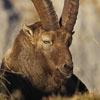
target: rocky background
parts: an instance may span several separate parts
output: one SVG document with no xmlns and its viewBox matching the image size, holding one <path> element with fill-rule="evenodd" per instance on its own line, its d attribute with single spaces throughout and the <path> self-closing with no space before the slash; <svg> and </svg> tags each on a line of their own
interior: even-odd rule
<svg viewBox="0 0 100 100">
<path fill-rule="evenodd" d="M 73 57 L 74 67 L 74 72 L 87 86 L 90 90 L 95 91 L 93 90 L 98 91 L 100 92 L 100 0 L 80 0 L 80 7 L 77 22 L 74 29 L 75 31 L 75 33 L 73 37 L 73 42 L 70 48 Z M 29 24 L 31 24 L 39 20 L 38 14 L 37 13 L 31 1 L 32 0 L 0 0 L 0 63 L 2 60 L 4 55 L 7 50 L 7 49 L 11 47 L 14 40 L 19 31 L 24 23 Z M 52 0 L 53 2 L 58 15 L 60 17 L 63 7 L 64 0 Z"/>
</svg>

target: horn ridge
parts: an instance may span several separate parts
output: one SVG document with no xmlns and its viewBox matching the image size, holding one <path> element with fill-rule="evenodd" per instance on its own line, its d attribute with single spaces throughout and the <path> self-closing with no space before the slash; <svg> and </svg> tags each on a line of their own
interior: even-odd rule
<svg viewBox="0 0 100 100">
<path fill-rule="evenodd" d="M 65 0 L 64 5 L 62 16 L 61 18 L 62 22 L 60 22 L 62 26 L 66 29 L 67 32 L 72 32 L 74 28 L 74 26 L 76 22 L 78 12 L 79 4 L 79 0 Z"/>
<path fill-rule="evenodd" d="M 59 28 L 60 26 L 59 25 L 58 18 L 55 11 L 52 3 L 51 0 L 32 0 L 32 2 L 33 2 L 36 9 L 40 17 L 40 21 L 41 19 L 43 29 L 48 30 L 55 30 Z"/>
</svg>

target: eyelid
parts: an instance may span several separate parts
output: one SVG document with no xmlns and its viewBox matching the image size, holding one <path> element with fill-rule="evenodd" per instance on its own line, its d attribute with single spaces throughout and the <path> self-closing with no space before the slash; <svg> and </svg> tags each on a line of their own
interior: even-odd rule
<svg viewBox="0 0 100 100">
<path fill-rule="evenodd" d="M 43 40 L 43 43 L 47 44 L 52 45 L 52 41 L 48 40 Z"/>
<path fill-rule="evenodd" d="M 43 41 L 46 45 L 48 43 L 49 45 L 50 41 L 48 40 L 43 40 Z"/>
</svg>

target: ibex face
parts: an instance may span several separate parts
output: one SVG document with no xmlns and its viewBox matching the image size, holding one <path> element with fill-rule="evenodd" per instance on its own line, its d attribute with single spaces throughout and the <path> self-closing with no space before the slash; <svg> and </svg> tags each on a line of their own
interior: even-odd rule
<svg viewBox="0 0 100 100">
<path fill-rule="evenodd" d="M 32 0 L 39 14 L 41 21 L 33 25 L 28 26 L 26 25 L 25 24 L 16 39 L 13 47 L 10 51 L 5 57 L 4 61 L 7 67 L 11 70 L 17 72 L 19 72 L 26 76 L 31 80 L 32 84 L 39 88 L 45 89 L 43 90 L 46 91 L 50 91 L 60 87 L 63 84 L 64 80 L 71 76 L 71 75 L 73 71 L 73 64 L 71 55 L 69 49 L 72 39 L 72 31 L 77 17 L 78 7 L 78 0 L 65 0 L 65 4 L 61 19 L 60 20 L 60 24 L 58 21 L 57 16 L 53 8 L 53 6 L 50 0 Z"/>
<path fill-rule="evenodd" d="M 39 60 L 43 59 L 43 62 L 47 64 L 45 65 L 48 65 L 48 68 L 52 69 L 50 70 L 59 69 L 57 70 L 61 71 L 61 73 L 69 76 L 72 73 L 73 67 L 71 55 L 69 50 L 69 46 L 71 43 L 72 37 L 69 33 L 65 34 L 67 33 L 63 30 L 63 28 L 55 30 L 56 31 L 50 30 L 52 31 L 45 31 L 45 30 L 41 28 L 41 25 L 35 28 L 37 29 L 33 30 L 32 30 L 31 26 L 26 26 L 24 25 L 23 29 L 23 33 L 26 35 L 29 40 L 27 41 L 30 41 L 30 44 L 27 45 L 32 45 L 34 48 L 33 53 L 40 54 L 42 55 L 42 58 L 41 57 L 38 57 L 42 59 Z M 31 49 L 29 48 L 24 48 L 27 49 Z M 21 44 L 24 45 L 24 44 L 25 43 Z"/>
</svg>

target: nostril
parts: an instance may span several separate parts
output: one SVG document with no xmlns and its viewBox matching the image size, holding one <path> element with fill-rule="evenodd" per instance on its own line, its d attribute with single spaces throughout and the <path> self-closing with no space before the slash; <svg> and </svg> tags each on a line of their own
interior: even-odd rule
<svg viewBox="0 0 100 100">
<path fill-rule="evenodd" d="M 73 67 L 70 66 L 66 64 L 65 63 L 64 68 L 65 68 L 70 71 L 73 70 Z"/>
<path fill-rule="evenodd" d="M 68 67 L 65 63 L 64 68 L 68 68 Z"/>
</svg>

